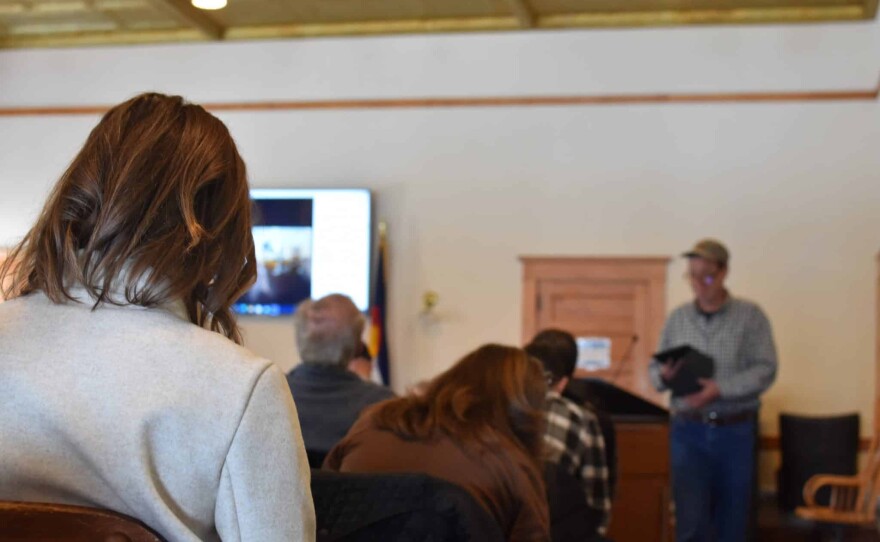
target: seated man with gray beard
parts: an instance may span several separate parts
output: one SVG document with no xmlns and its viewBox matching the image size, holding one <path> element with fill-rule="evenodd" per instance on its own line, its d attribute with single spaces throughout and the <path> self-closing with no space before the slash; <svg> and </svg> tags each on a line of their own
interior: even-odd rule
<svg viewBox="0 0 880 542">
<path fill-rule="evenodd" d="M 300 304 L 294 316 L 294 323 L 298 348 L 302 363 L 288 373 L 287 380 L 295 401 L 306 449 L 313 455 L 322 456 L 344 437 L 363 409 L 373 404 L 395 396 L 388 388 L 363 380 L 347 368 L 355 353 L 365 326 L 365 319 L 348 296 L 332 294 L 315 301 L 307 300 Z"/>
</svg>

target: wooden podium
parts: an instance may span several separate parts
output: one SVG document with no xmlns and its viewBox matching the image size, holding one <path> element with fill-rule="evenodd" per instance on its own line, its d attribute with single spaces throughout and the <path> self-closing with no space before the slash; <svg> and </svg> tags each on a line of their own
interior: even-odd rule
<svg viewBox="0 0 880 542">
<path fill-rule="evenodd" d="M 672 526 L 673 518 L 670 478 L 669 443 L 669 414 L 667 410 L 600 379 L 578 379 L 571 383 L 566 393 L 572 398 L 580 401 L 586 398 L 610 415 L 616 432 L 615 446 L 618 476 L 617 491 L 613 504 L 611 522 L 608 536 L 616 542 L 670 542 L 674 539 Z"/>
</svg>

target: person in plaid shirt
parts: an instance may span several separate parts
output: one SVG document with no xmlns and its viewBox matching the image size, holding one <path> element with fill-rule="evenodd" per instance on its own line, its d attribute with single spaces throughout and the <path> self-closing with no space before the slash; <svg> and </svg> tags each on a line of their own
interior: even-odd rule
<svg viewBox="0 0 880 542">
<path fill-rule="evenodd" d="M 548 461 L 561 465 L 583 483 L 588 506 L 601 514 L 600 530 L 603 535 L 609 521 L 612 502 L 608 463 L 605 446 L 598 418 L 593 412 L 561 395 L 574 373 L 578 353 L 576 341 L 570 333 L 561 330 L 549 329 L 541 332 L 525 347 L 525 351 L 543 363 L 548 383 L 546 418 L 547 424 L 544 438 Z"/>
</svg>

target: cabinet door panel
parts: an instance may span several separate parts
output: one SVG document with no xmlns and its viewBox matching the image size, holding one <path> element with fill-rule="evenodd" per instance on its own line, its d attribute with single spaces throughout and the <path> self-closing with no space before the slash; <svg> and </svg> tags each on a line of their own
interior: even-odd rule
<svg viewBox="0 0 880 542">
<path fill-rule="evenodd" d="M 607 369 L 591 372 L 578 372 L 579 376 L 597 377 L 613 381 L 616 385 L 657 402 L 661 397 L 650 387 L 645 374 L 653 349 L 649 338 L 651 334 L 649 315 L 649 282 L 639 278 L 615 279 L 582 278 L 578 279 L 544 279 L 537 283 L 537 308 L 536 319 L 539 329 L 552 328 L 564 329 L 577 336 L 607 337 L 611 339 L 611 366 Z"/>
</svg>

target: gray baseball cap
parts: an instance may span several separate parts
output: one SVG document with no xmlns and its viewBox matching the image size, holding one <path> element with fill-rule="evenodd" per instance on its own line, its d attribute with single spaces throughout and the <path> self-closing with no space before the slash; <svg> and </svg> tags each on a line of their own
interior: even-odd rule
<svg viewBox="0 0 880 542">
<path fill-rule="evenodd" d="M 729 259 L 729 253 L 726 247 L 719 241 L 715 239 L 708 238 L 698 241 L 691 250 L 682 254 L 683 257 L 690 258 L 698 257 L 714 262 L 722 266 L 727 266 Z"/>
</svg>

